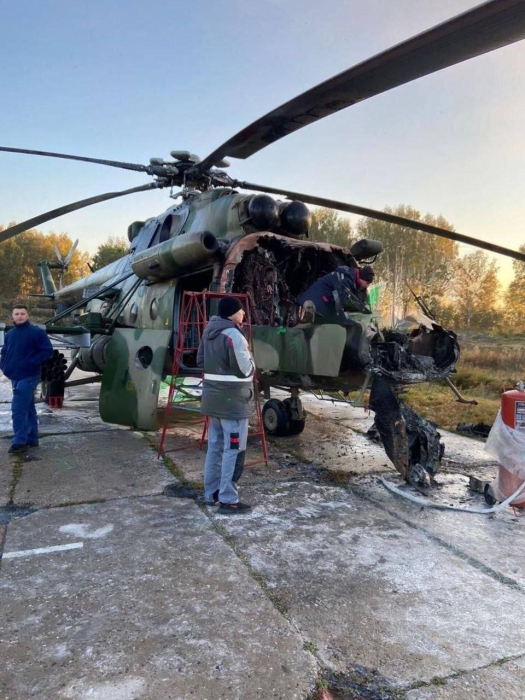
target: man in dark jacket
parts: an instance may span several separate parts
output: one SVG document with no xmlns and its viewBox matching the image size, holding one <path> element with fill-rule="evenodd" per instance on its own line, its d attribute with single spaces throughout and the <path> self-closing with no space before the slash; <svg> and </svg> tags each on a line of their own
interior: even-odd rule
<svg viewBox="0 0 525 700">
<path fill-rule="evenodd" d="M 247 439 L 249 418 L 254 410 L 254 393 L 253 384 L 255 364 L 246 339 L 241 329 L 244 316 L 242 305 L 237 297 L 222 297 L 218 305 L 219 316 L 213 316 L 206 327 L 198 350 L 197 363 L 204 371 L 201 413 L 210 417 L 208 431 L 208 448 L 204 470 L 205 501 L 209 505 L 219 504 L 219 514 L 235 514 L 249 510 L 249 505 L 239 502 L 237 484 L 243 470 Z"/>
<path fill-rule="evenodd" d="M 36 411 L 33 398 L 35 390 L 40 380 L 41 370 L 41 364 L 52 356 L 53 348 L 45 331 L 30 323 L 28 310 L 25 305 L 14 305 L 12 313 L 12 319 L 15 325 L 5 336 L 5 342 L 1 349 L 0 360 L 0 368 L 7 378 L 11 380 L 13 390 L 12 411 L 12 417 L 14 436 L 8 453 L 15 453 L 23 451 L 30 447 L 38 446 L 38 427 Z"/>
<path fill-rule="evenodd" d="M 369 265 L 362 268 L 351 268 L 347 266 L 339 266 L 332 272 L 320 278 L 298 297 L 298 303 L 303 305 L 307 302 L 312 302 L 316 310 L 315 320 L 319 323 L 346 323 L 344 311 L 369 311 L 366 305 L 367 299 L 367 290 L 374 278 L 374 271 Z"/>
</svg>

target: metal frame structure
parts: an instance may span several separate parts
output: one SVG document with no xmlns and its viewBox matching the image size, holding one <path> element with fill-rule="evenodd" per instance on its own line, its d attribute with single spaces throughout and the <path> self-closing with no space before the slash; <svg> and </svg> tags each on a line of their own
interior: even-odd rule
<svg viewBox="0 0 525 700">
<path fill-rule="evenodd" d="M 210 302 L 217 302 L 225 296 L 237 297 L 242 304 L 246 314 L 244 326 L 247 332 L 249 346 L 253 351 L 253 345 L 249 299 L 247 294 L 228 294 L 217 292 L 200 292 L 184 291 L 181 302 L 177 339 L 175 344 L 168 398 L 165 411 L 163 427 L 158 452 L 158 457 L 167 453 L 195 447 L 195 442 L 176 447 L 169 450 L 165 449 L 166 432 L 171 422 L 170 417 L 177 392 L 188 397 L 188 402 L 197 402 L 197 398 L 189 396 L 182 383 L 176 381 L 181 378 L 194 377 L 202 378 L 203 372 L 195 367 L 194 371 L 184 366 L 183 360 L 185 354 L 197 352 L 204 329 L 209 321 L 208 314 Z M 245 466 L 250 466 L 261 462 L 268 463 L 267 447 L 260 403 L 260 393 L 254 376 L 254 395 L 256 407 L 257 423 L 256 430 L 249 433 L 249 437 L 260 437 L 263 459 L 247 462 Z M 194 421 L 184 422 L 185 426 L 203 423 L 203 430 L 198 445 L 199 449 L 203 448 L 208 429 L 208 417 L 203 417 Z"/>
</svg>

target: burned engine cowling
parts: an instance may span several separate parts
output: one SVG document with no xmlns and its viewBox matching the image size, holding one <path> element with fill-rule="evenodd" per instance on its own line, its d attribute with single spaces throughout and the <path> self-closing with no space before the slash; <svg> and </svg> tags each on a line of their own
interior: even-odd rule
<svg viewBox="0 0 525 700">
<path fill-rule="evenodd" d="M 446 378 L 454 369 L 459 357 L 459 347 L 455 334 L 424 317 L 419 317 L 417 326 L 407 333 L 392 329 L 379 329 L 373 324 L 372 314 L 347 313 L 345 324 L 347 339 L 341 365 L 342 372 L 352 368 L 372 369 L 382 376 L 397 383 L 409 384 Z"/>
<path fill-rule="evenodd" d="M 384 329 L 381 334 L 375 336 L 371 349 L 373 366 L 379 371 L 382 376 L 394 381 L 407 384 L 442 379 L 448 376 L 454 369 L 459 359 L 459 347 L 455 333 L 444 328 L 427 317 L 419 316 L 414 324 L 414 328 L 408 332 L 404 332 L 394 329 Z"/>
</svg>

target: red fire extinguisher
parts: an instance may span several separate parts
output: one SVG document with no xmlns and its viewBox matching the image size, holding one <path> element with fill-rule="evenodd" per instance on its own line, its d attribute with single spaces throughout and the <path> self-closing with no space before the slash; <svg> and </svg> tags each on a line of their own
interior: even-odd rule
<svg viewBox="0 0 525 700">
<path fill-rule="evenodd" d="M 524 382 L 520 382 L 516 385 L 517 389 L 504 392 L 502 395 L 501 408 L 501 416 L 504 423 L 509 427 L 519 432 L 525 433 L 525 386 Z M 498 500 L 504 500 L 517 491 L 524 481 L 500 464 L 499 469 L 498 476 L 493 488 L 497 493 L 499 490 Z M 525 507 L 525 491 L 523 491 L 511 505 L 518 507 Z"/>
</svg>

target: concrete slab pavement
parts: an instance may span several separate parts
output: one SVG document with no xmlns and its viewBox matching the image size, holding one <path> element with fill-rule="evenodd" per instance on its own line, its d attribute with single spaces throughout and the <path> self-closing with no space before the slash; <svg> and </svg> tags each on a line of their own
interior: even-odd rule
<svg viewBox="0 0 525 700">
<path fill-rule="evenodd" d="M 525 565 L 521 538 L 523 534 L 523 523 L 509 508 L 494 516 L 488 516 L 450 511 L 435 510 L 431 508 L 421 508 L 389 493 L 377 479 L 363 478 L 353 485 L 356 494 L 366 495 L 377 506 L 445 545 L 480 569 L 485 569 L 489 575 L 525 592 Z M 488 508 L 482 496 L 477 495 L 464 504 L 457 497 L 443 500 L 465 509 L 484 509 Z M 440 475 L 439 481 L 443 483 L 449 480 L 456 484 L 461 483 L 456 475 Z M 388 481 L 404 489 L 401 479 L 391 476 Z M 468 494 L 467 486 L 464 482 L 464 494 Z M 431 494 L 427 502 L 432 503 L 434 499 Z M 407 487 L 406 492 L 412 493 L 411 489 Z"/>
<path fill-rule="evenodd" d="M 455 676 L 444 681 L 442 685 L 431 688 L 421 688 L 410 691 L 406 694 L 406 700 L 488 700 L 517 699 L 523 697 L 525 685 L 525 671 L 523 659 L 503 663 L 499 666 L 482 669 L 478 672 Z"/>
<path fill-rule="evenodd" d="M 6 649 L 1 700 L 47 697 L 110 700 L 296 698 L 322 700 L 463 700 L 467 697 L 521 699 L 525 639 L 518 620 L 525 589 L 519 556 L 524 524 L 509 511 L 491 518 L 425 510 L 400 500 L 378 485 L 377 475 L 396 477 L 381 448 L 362 435 L 371 419 L 361 409 L 314 403 L 303 435 L 269 441 L 270 463 L 247 468 L 241 482 L 241 497 L 255 506 L 249 514 L 232 518 L 188 500 L 162 496 L 166 483 L 182 487 L 179 493 L 198 496 L 204 456 L 198 449 L 172 452 L 160 462 L 151 446 L 160 436 L 142 436 L 101 423 L 93 397 L 97 388 L 79 388 L 61 412 L 41 414 L 42 444 L 28 459 L 2 459 L 0 491 L 10 507 L 0 507 L 0 520 L 7 522 L 0 573 L 2 612 L 0 631 Z M 444 492 L 460 472 L 495 473 L 494 463 L 482 453 L 482 443 L 458 436 L 445 438 L 452 455 L 440 477 Z M 168 433 L 168 448 L 201 430 L 184 426 Z M 40 548 L 45 552 L 15 558 L 14 553 Z M 9 440 L 0 440 L 0 449 L 7 451 Z"/>
<path fill-rule="evenodd" d="M 118 500 L 111 503 L 44 510 L 11 523 L 4 551 L 0 596 L 2 600 L 3 634 L 1 697 L 20 700 L 27 698 L 172 698 L 249 699 L 274 697 L 285 700 L 305 697 L 316 675 L 313 656 L 303 649 L 301 636 L 276 609 L 208 519 L 192 501 L 159 497 Z M 30 554 L 27 550 L 80 544 L 81 548 Z"/>
<path fill-rule="evenodd" d="M 84 433 L 80 431 L 41 438 L 39 450 L 30 450 L 25 457 L 19 458 L 23 465 L 16 487 L 17 499 L 30 502 L 35 506 L 54 506 L 156 493 L 160 494 L 171 477 L 145 437 L 127 430 L 109 430 Z"/>
<path fill-rule="evenodd" d="M 525 636 L 520 626 L 515 624 L 517 611 L 524 602 L 523 592 L 501 582 L 457 556 L 446 546 L 440 546 L 422 532 L 408 527 L 401 521 L 349 491 L 306 483 L 289 483 L 258 493 L 259 506 L 241 518 L 225 518 L 224 528 L 273 592 L 287 608 L 290 618 L 317 650 L 318 657 L 325 667 L 344 672 L 349 661 L 375 670 L 399 686 L 410 686 L 455 673 L 458 669 L 469 670 L 495 662 L 502 658 L 525 654 Z M 473 523 L 467 520 L 462 527 L 469 528 Z"/>
</svg>

